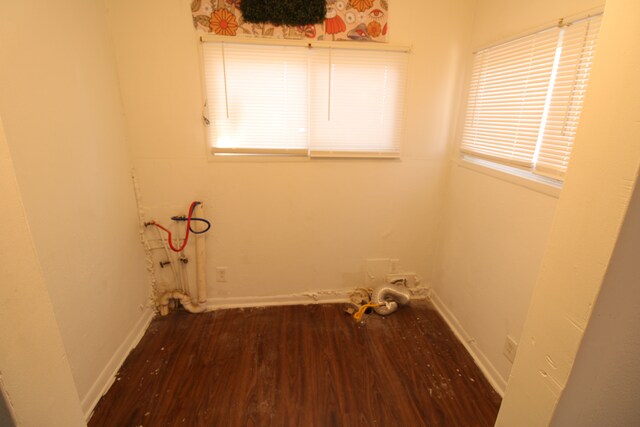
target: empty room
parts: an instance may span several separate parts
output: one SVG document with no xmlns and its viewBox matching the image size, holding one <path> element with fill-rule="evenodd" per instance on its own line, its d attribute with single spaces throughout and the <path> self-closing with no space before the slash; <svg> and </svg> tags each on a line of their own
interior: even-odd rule
<svg viewBox="0 0 640 427">
<path fill-rule="evenodd" d="M 636 0 L 425 0 L 0 0 L 0 290 L 0 427 L 134 426 L 412 426 L 587 427 L 640 425 L 640 262 L 640 3 Z"/>
</svg>

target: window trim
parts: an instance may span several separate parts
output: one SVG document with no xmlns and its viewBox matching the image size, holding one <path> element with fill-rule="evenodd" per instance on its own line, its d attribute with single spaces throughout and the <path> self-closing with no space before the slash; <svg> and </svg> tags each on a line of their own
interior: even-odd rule
<svg viewBox="0 0 640 427">
<path fill-rule="evenodd" d="M 400 45 L 384 43 L 370 43 L 347 41 L 307 41 L 303 39 L 279 39 L 237 36 L 224 36 L 209 34 L 199 36 L 200 43 L 213 42 L 226 42 L 233 43 L 258 44 L 273 46 L 291 46 L 308 47 L 312 48 L 315 46 L 324 48 L 341 49 L 369 50 L 403 52 L 411 53 L 412 49 L 411 45 Z"/>
<path fill-rule="evenodd" d="M 562 181 L 557 180 L 543 176 L 537 175 L 523 169 L 496 163 L 488 160 L 463 154 L 460 158 L 454 159 L 454 164 L 460 167 L 507 182 L 559 199 L 562 189 Z"/>
<path fill-rule="evenodd" d="M 465 127 L 465 117 L 469 107 L 469 92 L 471 85 L 473 66 L 473 57 L 470 56 L 470 61 L 467 69 L 465 81 L 465 94 L 461 106 L 456 134 L 456 144 L 453 161 L 456 165 L 531 189 L 535 191 L 558 198 L 563 185 L 564 179 L 559 179 L 540 173 L 534 173 L 533 170 L 511 164 L 501 163 L 491 158 L 467 152 L 461 149 Z M 521 32 L 485 43 L 476 45 L 472 50 L 472 56 L 480 51 L 498 46 L 560 26 L 568 26 L 575 22 L 604 15 L 604 4 L 593 8 L 533 27 Z"/>
<path fill-rule="evenodd" d="M 381 152 L 374 149 L 370 151 L 337 151 L 313 149 L 309 147 L 303 149 L 287 148 L 255 148 L 227 148 L 221 149 L 211 145 L 208 129 L 208 123 L 204 123 L 203 131 L 208 161 L 308 161 L 316 159 L 370 160 L 391 159 L 400 160 L 402 153 L 402 144 L 399 150 L 393 153 L 387 152 Z M 202 120 L 207 122 L 206 76 L 203 52 L 204 44 L 210 42 L 221 42 L 273 46 L 290 46 L 311 48 L 315 47 L 324 48 L 369 51 L 396 52 L 408 53 L 406 85 L 408 84 L 412 46 L 383 43 L 368 43 L 344 41 L 309 41 L 302 39 L 277 39 L 237 36 L 221 36 L 213 34 L 197 35 L 200 73 Z M 405 85 L 404 106 L 405 114 L 400 124 L 403 134 L 407 118 L 406 109 L 408 98 Z"/>
</svg>

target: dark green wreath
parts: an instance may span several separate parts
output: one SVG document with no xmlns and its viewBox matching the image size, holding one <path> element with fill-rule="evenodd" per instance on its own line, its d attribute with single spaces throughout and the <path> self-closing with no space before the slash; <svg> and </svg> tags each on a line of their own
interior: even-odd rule
<svg viewBox="0 0 640 427">
<path fill-rule="evenodd" d="M 270 23 L 276 25 L 299 26 L 311 24 L 321 23 L 324 19 L 326 12 L 326 0 L 242 0 L 240 6 L 243 17 L 246 22 L 255 23 Z"/>
</svg>

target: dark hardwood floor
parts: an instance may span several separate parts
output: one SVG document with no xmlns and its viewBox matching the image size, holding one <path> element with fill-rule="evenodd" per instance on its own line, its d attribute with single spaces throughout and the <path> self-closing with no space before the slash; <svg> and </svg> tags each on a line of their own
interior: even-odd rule
<svg viewBox="0 0 640 427">
<path fill-rule="evenodd" d="M 347 305 L 315 305 L 223 310 L 196 315 L 178 311 L 155 319 L 139 344 L 127 358 L 113 385 L 97 406 L 88 426 L 148 427 L 159 426 L 431 426 L 494 426 L 501 399 L 482 375 L 469 355 L 436 312 L 425 303 L 414 303 L 385 318 L 370 313 L 359 324 L 342 311 Z"/>
</svg>

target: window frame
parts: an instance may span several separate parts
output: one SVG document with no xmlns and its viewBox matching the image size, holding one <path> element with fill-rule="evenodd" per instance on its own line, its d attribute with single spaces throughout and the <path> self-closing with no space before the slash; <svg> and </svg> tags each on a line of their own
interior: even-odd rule
<svg viewBox="0 0 640 427">
<path fill-rule="evenodd" d="M 367 160 L 386 159 L 400 159 L 402 154 L 402 147 L 404 140 L 407 111 L 406 107 L 408 95 L 407 86 L 409 78 L 411 51 L 411 46 L 390 44 L 341 41 L 337 42 L 329 41 L 312 41 L 289 39 L 274 39 L 264 38 L 219 36 L 219 35 L 208 34 L 198 36 L 198 53 L 200 64 L 201 89 L 203 129 L 208 160 L 235 161 L 308 161 L 318 159 L 363 159 Z M 406 67 L 402 98 L 404 113 L 399 124 L 401 133 L 400 144 L 397 155 L 389 155 L 374 150 L 368 151 L 354 151 L 346 149 L 334 152 L 324 152 L 312 155 L 312 147 L 310 143 L 303 149 L 284 148 L 280 149 L 240 148 L 242 147 L 219 150 L 212 143 L 208 127 L 213 125 L 208 118 L 206 74 L 203 46 L 210 42 L 244 43 L 248 44 L 272 46 L 288 46 L 309 48 L 340 49 L 384 51 L 406 53 Z"/>
<path fill-rule="evenodd" d="M 466 128 L 466 119 L 470 106 L 473 68 L 475 64 L 475 54 L 481 51 L 502 46 L 521 39 L 560 27 L 568 27 L 574 24 L 594 18 L 599 19 L 598 26 L 600 26 L 605 7 L 600 6 L 538 27 L 477 48 L 473 50 L 474 57 L 470 59 L 465 86 L 465 95 L 462 105 L 460 120 L 458 125 L 455 164 L 462 167 L 520 185 L 552 196 L 558 197 L 564 181 L 564 173 L 555 176 L 546 174 L 543 169 L 536 171 L 535 163 L 529 167 L 515 164 L 505 159 L 497 159 L 464 150 L 463 147 Z M 542 136 L 545 132 L 544 121 L 538 129 Z M 555 87 L 551 86 L 547 90 L 547 97 L 554 91 Z M 597 43 L 599 29 L 595 37 L 595 46 Z M 597 46 L 591 58 L 592 62 L 597 50 Z M 569 156 L 573 149 L 573 139 Z"/>
</svg>

